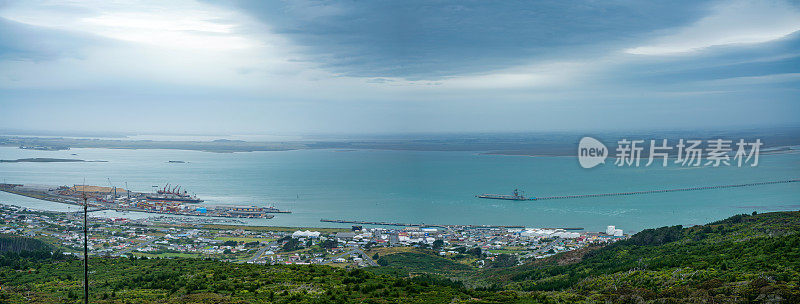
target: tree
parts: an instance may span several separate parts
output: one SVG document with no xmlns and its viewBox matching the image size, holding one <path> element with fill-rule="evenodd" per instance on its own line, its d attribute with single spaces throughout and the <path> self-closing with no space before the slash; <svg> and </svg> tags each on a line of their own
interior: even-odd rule
<svg viewBox="0 0 800 304">
<path fill-rule="evenodd" d="M 501 254 L 497 256 L 496 256 L 492 264 L 492 267 L 498 268 L 515 266 L 517 263 L 517 258 L 515 255 L 507 254 Z"/>
<path fill-rule="evenodd" d="M 319 244 L 321 247 L 326 249 L 330 249 L 334 248 L 338 246 L 338 242 L 336 240 L 328 239 Z"/>
<path fill-rule="evenodd" d="M 480 247 L 477 247 L 470 249 L 466 251 L 467 254 L 472 255 L 476 257 L 478 257 L 482 256 L 482 251 Z"/>
<path fill-rule="evenodd" d="M 432 248 L 436 250 L 437 250 L 441 249 L 444 245 L 444 241 L 442 240 L 435 240 L 432 244 Z"/>
<path fill-rule="evenodd" d="M 297 239 L 291 238 L 284 244 L 282 248 L 283 248 L 284 251 L 291 251 L 298 250 L 300 247 L 300 243 Z"/>
</svg>

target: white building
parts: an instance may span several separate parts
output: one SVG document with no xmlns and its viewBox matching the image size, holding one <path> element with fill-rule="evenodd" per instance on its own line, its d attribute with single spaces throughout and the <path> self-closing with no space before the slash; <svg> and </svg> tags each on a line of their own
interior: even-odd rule
<svg viewBox="0 0 800 304">
<path fill-rule="evenodd" d="M 524 230 L 525 231 L 520 232 L 520 236 L 525 237 L 537 237 L 548 238 L 555 237 L 567 239 L 577 238 L 580 237 L 580 233 L 572 232 L 568 232 L 562 229 L 550 229 L 532 228 L 534 229 L 529 228 Z"/>
<path fill-rule="evenodd" d="M 310 230 L 303 231 L 297 230 L 299 231 L 295 231 L 292 235 L 292 238 L 319 238 L 321 233 L 317 231 L 308 231 Z"/>
<path fill-rule="evenodd" d="M 574 232 L 558 231 L 552 234 L 553 237 L 557 237 L 565 239 L 572 239 L 580 237 L 580 233 Z"/>
</svg>

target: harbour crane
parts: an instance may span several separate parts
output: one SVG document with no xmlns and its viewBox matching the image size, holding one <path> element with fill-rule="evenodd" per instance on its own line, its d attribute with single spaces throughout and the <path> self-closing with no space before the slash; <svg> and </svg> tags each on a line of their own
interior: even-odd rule
<svg viewBox="0 0 800 304">
<path fill-rule="evenodd" d="M 113 197 L 112 200 L 115 200 L 117 197 L 116 188 L 111 181 L 110 178 L 107 177 L 107 180 L 112 189 L 113 193 Z"/>
</svg>

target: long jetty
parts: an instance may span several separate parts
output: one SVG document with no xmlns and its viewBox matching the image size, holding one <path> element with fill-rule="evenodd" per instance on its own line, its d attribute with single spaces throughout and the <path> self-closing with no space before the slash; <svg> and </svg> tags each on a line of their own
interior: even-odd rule
<svg viewBox="0 0 800 304">
<path fill-rule="evenodd" d="M 515 199 L 516 200 L 525 200 L 529 201 L 540 200 L 567 199 L 614 196 L 621 196 L 645 194 L 649 194 L 671 192 L 676 192 L 693 191 L 732 188 L 748 187 L 775 184 L 785 184 L 789 183 L 800 182 L 800 179 L 791 179 L 789 180 L 770 181 L 749 183 L 708 186 L 695 187 L 677 188 L 653 190 L 626 192 L 603 193 L 593 194 L 587 194 L 540 197 L 535 197 Z M 479 198 L 496 199 L 492 197 L 484 197 L 478 196 Z M 500 200 L 505 198 L 496 198 Z"/>
<path fill-rule="evenodd" d="M 418 227 L 455 227 L 478 228 L 523 228 L 526 226 L 517 226 L 513 225 L 509 226 L 483 225 L 443 225 L 421 224 L 413 224 L 390 222 L 361 221 L 351 220 L 340 220 L 320 219 L 320 222 L 347 224 L 377 225 L 390 226 Z"/>
</svg>

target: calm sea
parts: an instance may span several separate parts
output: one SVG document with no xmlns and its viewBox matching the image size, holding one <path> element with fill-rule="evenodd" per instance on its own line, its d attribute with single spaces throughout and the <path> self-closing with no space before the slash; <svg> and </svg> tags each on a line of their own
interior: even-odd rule
<svg viewBox="0 0 800 304">
<path fill-rule="evenodd" d="M 582 169 L 574 157 L 540 157 L 485 155 L 475 152 L 438 152 L 359 150 L 311 150 L 235 153 L 224 154 L 192 151 L 163 150 L 74 149 L 66 151 L 35 151 L 0 146 L 0 159 L 44 157 L 108 161 L 87 163 L 0 163 L 0 181 L 30 184 L 70 185 L 83 183 L 98 185 L 114 185 L 144 192 L 165 184 L 180 185 L 212 204 L 274 206 L 294 213 L 277 215 L 272 219 L 245 220 L 248 224 L 294 226 L 345 226 L 318 222 L 322 218 L 413 223 L 519 225 L 531 227 L 584 227 L 592 231 L 601 231 L 608 224 L 629 231 L 675 224 L 689 225 L 706 223 L 735 214 L 800 209 L 800 183 L 714 190 L 611 197 L 519 202 L 477 199 L 474 195 L 484 193 L 509 193 L 516 187 L 530 196 L 545 196 L 632 191 L 741 183 L 800 178 L 800 153 L 761 155 L 759 167 L 682 168 L 678 166 L 635 168 L 612 166 L 613 160 L 593 169 Z M 0 193 L 0 203 L 20 205 L 38 209 L 76 210 L 76 206 L 69 206 Z M 138 217 L 142 214 L 128 213 L 122 216 Z M 108 216 L 120 216 L 114 212 L 104 212 Z M 187 163 L 167 163 L 176 159 Z"/>
</svg>

